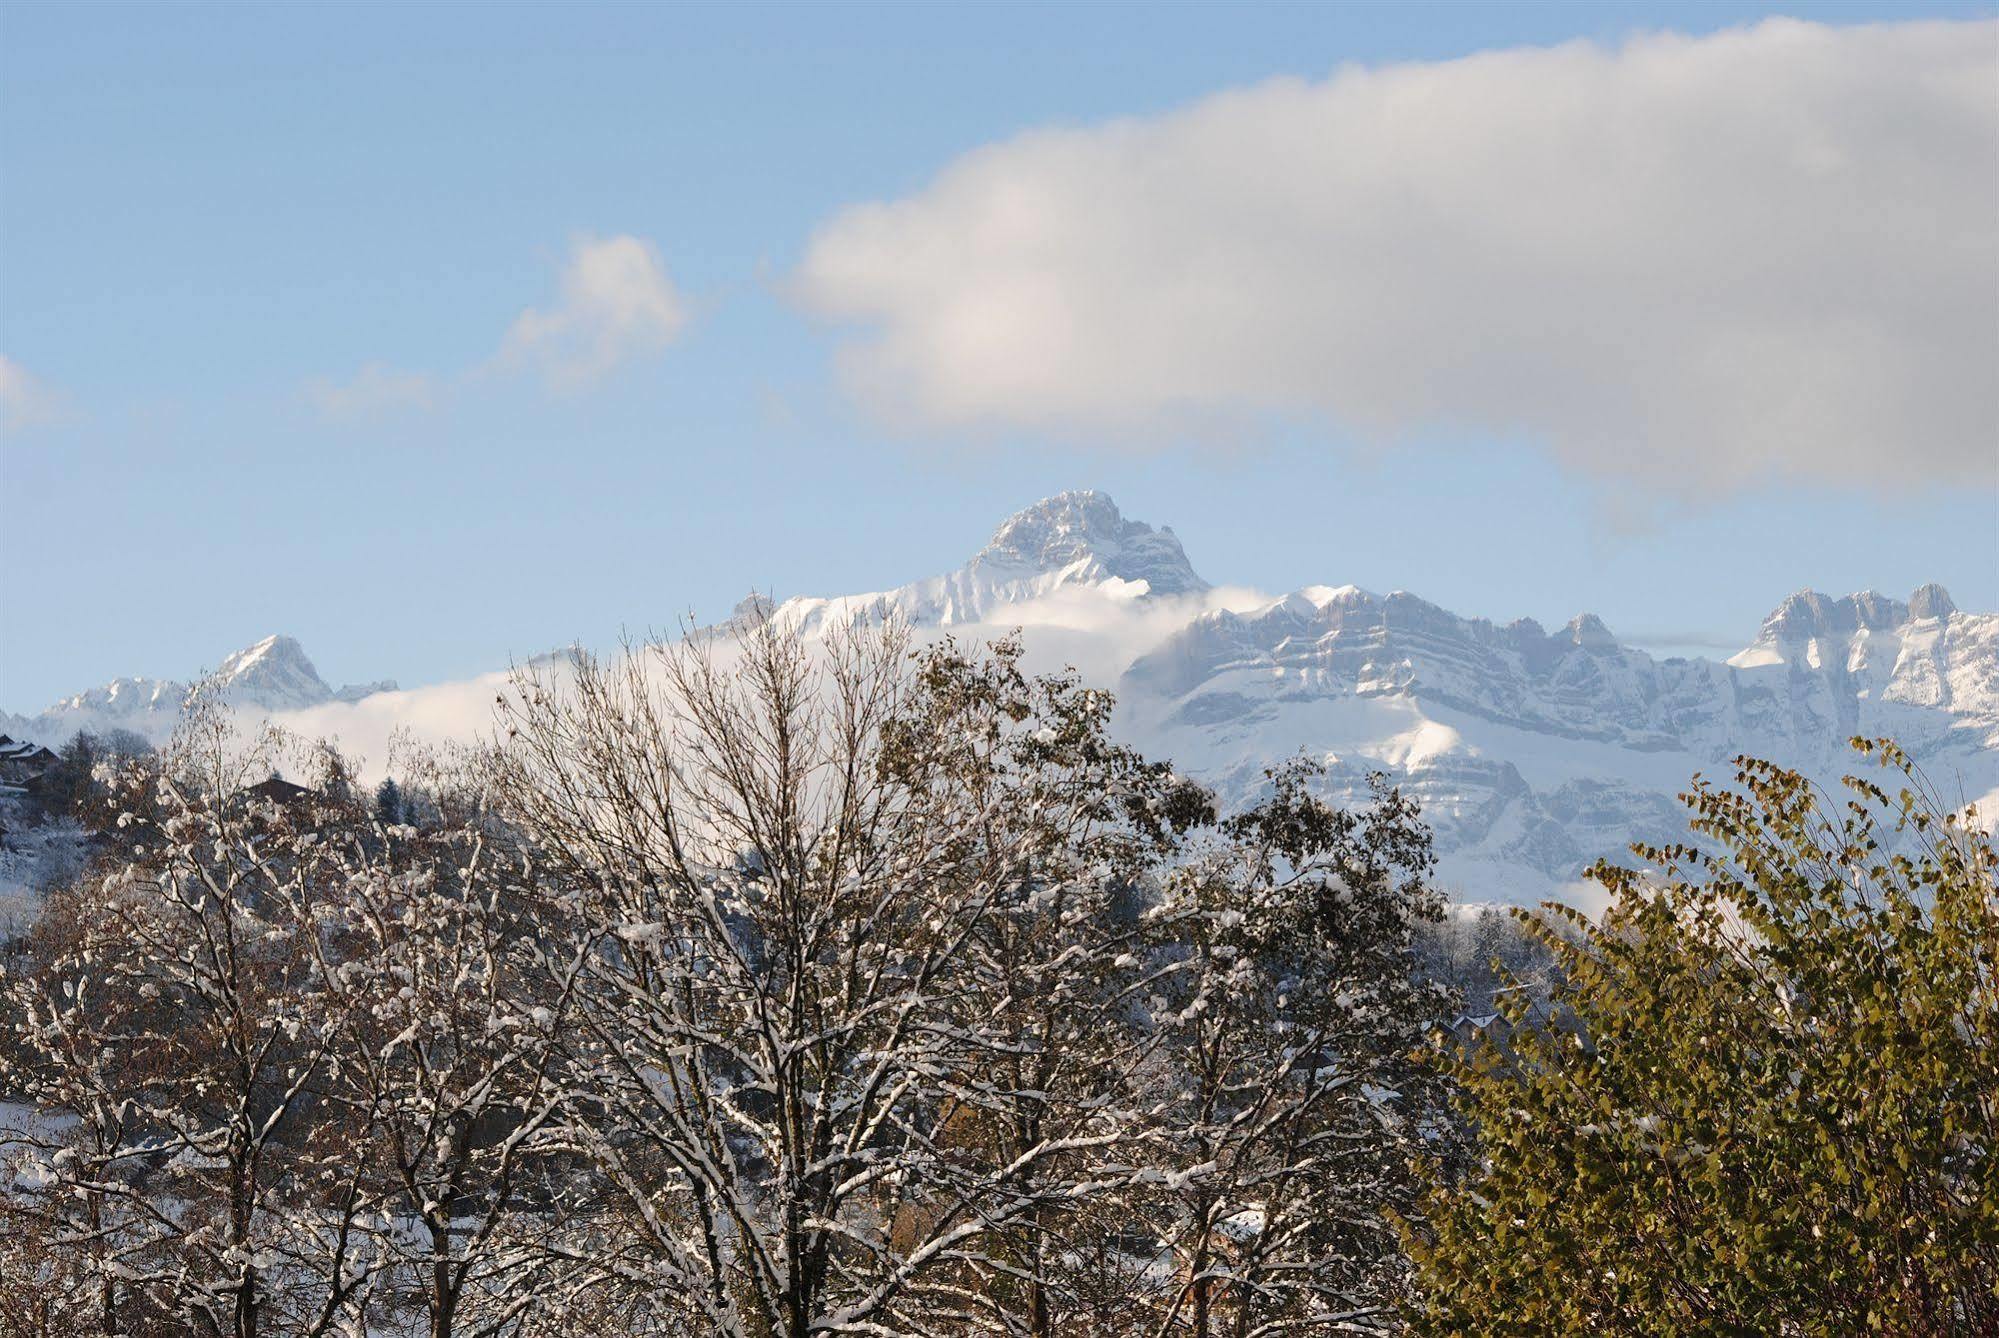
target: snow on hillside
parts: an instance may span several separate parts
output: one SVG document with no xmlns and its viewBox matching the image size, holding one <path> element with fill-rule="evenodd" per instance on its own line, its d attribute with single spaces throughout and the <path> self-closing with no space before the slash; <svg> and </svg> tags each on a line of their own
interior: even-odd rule
<svg viewBox="0 0 1999 1338">
<path fill-rule="evenodd" d="M 1682 822 L 1674 797 L 1696 772 L 1725 777 L 1731 757 L 1746 752 L 1786 762 L 1831 785 L 1850 763 L 1849 737 L 1887 734 L 1904 742 L 1947 796 L 1976 800 L 1999 786 L 1999 616 L 1963 614 L 1934 586 L 1906 604 L 1869 593 L 1836 601 L 1808 592 L 1783 602 L 1752 647 L 1725 665 L 1702 659 L 1658 659 L 1619 644 L 1599 620 L 1585 614 L 1553 634 L 1528 619 L 1501 626 L 1459 617 L 1413 596 L 1313 587 L 1247 612 L 1208 612 L 1135 661 L 1119 685 L 1128 733 L 1239 801 L 1255 791 L 1268 760 L 1302 748 L 1329 765 L 1335 789 L 1359 794 L 1367 771 L 1382 767 L 1420 798 L 1438 834 L 1446 878 L 1477 897 L 1530 901 L 1561 888 L 1598 857 L 1620 857 L 1632 839 L 1672 835 Z"/>
<path fill-rule="evenodd" d="M 854 619 L 898 612 L 924 631 L 974 640 L 1022 627 L 1034 667 L 1070 665 L 1119 693 L 1118 730 L 1150 754 L 1172 760 L 1237 803 L 1257 793 L 1265 766 L 1302 751 L 1326 763 L 1335 793 L 1360 794 L 1368 771 L 1383 769 L 1418 797 L 1436 830 L 1445 880 L 1469 899 L 1529 902 L 1573 892 L 1582 868 L 1640 838 L 1670 838 L 1684 827 L 1675 797 L 1696 771 L 1724 777 L 1730 757 L 1748 751 L 1796 766 L 1831 784 L 1848 766 L 1847 738 L 1858 733 L 1899 738 L 1947 797 L 1999 802 L 1999 615 L 1961 612 L 1939 586 L 1925 586 L 1903 601 L 1868 592 L 1835 599 L 1806 590 L 1781 601 L 1748 647 L 1728 661 L 1654 657 L 1623 644 L 1589 613 L 1551 632 L 1528 618 L 1503 624 L 1459 616 L 1404 591 L 1378 595 L 1349 585 L 1309 585 L 1277 598 L 1214 587 L 1194 570 L 1174 533 L 1125 518 L 1105 494 L 1071 491 L 1011 516 L 962 568 L 867 595 L 744 600 L 730 622 L 765 620 L 815 636 Z M 232 704 L 381 758 L 393 730 L 460 739 L 487 727 L 498 675 L 403 693 L 386 684 L 333 692 L 293 640 L 276 636 L 225 659 L 218 675 Z M 160 738 L 187 689 L 178 683 L 129 678 L 65 701 L 34 718 L 0 721 L 8 733 L 57 742 L 75 729 L 123 725 Z"/>
</svg>

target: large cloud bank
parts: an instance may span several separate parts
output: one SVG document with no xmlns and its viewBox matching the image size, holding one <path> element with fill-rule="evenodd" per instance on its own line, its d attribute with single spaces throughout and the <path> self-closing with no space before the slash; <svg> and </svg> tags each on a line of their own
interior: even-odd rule
<svg viewBox="0 0 1999 1338">
<path fill-rule="evenodd" d="M 1163 116 L 1032 133 L 964 155 L 914 197 L 847 209 L 818 231 L 795 279 L 804 302 L 833 321 L 864 329 L 842 352 L 851 386 L 878 410 L 923 429 L 1029 428 L 1138 444 L 1197 439 L 1271 415 L 1320 417 L 1378 443 L 1460 432 L 1528 438 L 1596 476 L 1693 493 L 1773 478 L 1898 482 L 1991 477 L 1999 409 L 1999 110 L 1993 93 L 1999 22 L 1921 22 L 1843 28 L 1779 19 L 1710 36 L 1642 35 L 1613 48 L 1585 41 L 1429 63 L 1343 69 L 1319 83 L 1285 78 L 1217 95 Z"/>
</svg>

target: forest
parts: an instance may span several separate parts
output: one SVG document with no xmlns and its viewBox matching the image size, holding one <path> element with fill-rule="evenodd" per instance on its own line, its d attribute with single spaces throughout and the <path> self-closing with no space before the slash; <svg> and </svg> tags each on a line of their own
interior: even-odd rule
<svg viewBox="0 0 1999 1338">
<path fill-rule="evenodd" d="M 197 697 L 172 744 L 77 740 L 41 792 L 39 821 L 84 834 L 0 956 L 0 1333 L 27 1335 L 1134 1335 L 1999 1332 L 1999 859 L 1976 817 L 1941 803 L 1891 741 L 1858 739 L 1845 794 L 1747 757 L 1723 783 L 1689 779 L 1686 828 L 1593 871 L 1607 908 L 1507 913 L 1446 905 L 1419 808 L 1382 779 L 1359 808 L 1325 801 L 1304 758 L 1271 771 L 1261 801 L 1238 811 L 1111 735 L 1111 698 L 1072 676 L 1027 673 L 1018 642 L 917 644 L 894 622 L 808 644 L 768 623 L 528 667 L 500 698 L 492 744 L 448 755 L 410 751 L 373 787 L 330 745 L 241 730 Z"/>
</svg>

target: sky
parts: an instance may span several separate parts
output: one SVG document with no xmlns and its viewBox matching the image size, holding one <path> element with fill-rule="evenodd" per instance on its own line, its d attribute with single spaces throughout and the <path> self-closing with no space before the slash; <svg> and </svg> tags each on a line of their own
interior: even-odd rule
<svg viewBox="0 0 1999 1338">
<path fill-rule="evenodd" d="M 1173 527 L 1208 580 L 1278 592 L 1316 583 L 1410 590 L 1461 614 L 1559 624 L 1589 609 L 1627 640 L 1681 652 L 1734 650 L 1787 592 L 1947 585 L 1963 608 L 1999 610 L 1999 40 L 1991 6 L 1690 4 L 1222 6 L 48 5 L 11 2 L 0 14 L 0 706 L 23 712 L 123 673 L 186 677 L 273 631 L 298 636 L 328 681 L 464 679 L 550 647 L 722 615 L 752 586 L 782 596 L 882 589 L 961 564 L 1008 513 L 1067 487 L 1107 490 L 1130 516 Z"/>
</svg>

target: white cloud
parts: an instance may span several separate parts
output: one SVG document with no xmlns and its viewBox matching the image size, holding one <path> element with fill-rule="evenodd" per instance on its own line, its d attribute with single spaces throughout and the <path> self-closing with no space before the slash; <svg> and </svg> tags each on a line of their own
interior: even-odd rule
<svg viewBox="0 0 1999 1338">
<path fill-rule="evenodd" d="M 331 702 L 303 710 L 278 713 L 270 719 L 303 739 L 332 741 L 359 763 L 362 777 L 371 784 L 390 772 L 399 747 L 440 750 L 485 744 L 495 738 L 496 701 L 510 690 L 511 674 L 501 671 L 473 678 L 371 695 L 355 702 Z"/>
<path fill-rule="evenodd" d="M 1321 415 L 1374 441 L 1406 441 L 1441 428 L 1538 440 L 1581 471 L 1693 493 L 1772 476 L 1867 481 L 1991 476 L 1999 411 L 1999 121 L 1991 96 L 1999 23 L 1913 23 L 1844 28 L 1778 19 L 1706 37 L 1645 34 L 1612 49 L 1590 42 L 1340 72 L 1319 83 L 1282 79 L 1214 96 L 1167 115 L 1028 134 L 963 156 L 914 197 L 848 209 L 819 230 L 795 280 L 807 306 L 869 332 L 842 350 L 851 388 L 885 414 L 929 428 L 1025 427 L 1146 444 L 1275 415 Z"/>
<path fill-rule="evenodd" d="M 10 431 L 18 431 L 50 422 L 59 416 L 61 406 L 60 397 L 54 389 L 30 373 L 18 361 L 0 354 L 0 428 Z"/>
<path fill-rule="evenodd" d="M 307 397 L 323 416 L 336 419 L 349 418 L 399 409 L 428 408 L 434 403 L 435 389 L 430 378 L 420 373 L 400 372 L 380 362 L 371 362 L 362 366 L 353 377 L 342 383 L 321 377 L 309 383 L 306 389 Z"/>
<path fill-rule="evenodd" d="M 553 385 L 568 390 L 588 385 L 631 358 L 659 352 L 677 337 L 690 316 L 655 247 L 643 238 L 625 235 L 602 239 L 583 237 L 575 240 L 562 273 L 558 300 L 552 307 L 525 309 L 508 330 L 501 356 L 503 363 L 538 365 Z"/>
<path fill-rule="evenodd" d="M 1019 631 L 1023 638 L 1025 666 L 1034 673 L 1055 673 L 1073 667 L 1086 682 L 1112 688 L 1134 661 L 1156 648 L 1202 613 L 1225 609 L 1241 612 L 1267 604 L 1271 596 L 1245 587 L 1217 587 L 1197 595 L 1136 599 L 1112 586 L 1062 586 L 1042 596 L 994 609 L 991 621 L 958 623 L 919 630 L 920 640 L 947 635 L 966 645 L 989 643 Z"/>
<path fill-rule="evenodd" d="M 622 235 L 603 239 L 585 236 L 574 239 L 560 276 L 558 300 L 550 307 L 525 309 L 509 326 L 497 357 L 439 385 L 433 378 L 371 361 L 345 382 L 316 377 L 304 389 L 309 402 L 325 417 L 339 419 L 405 409 L 426 409 L 458 384 L 495 371 L 538 370 L 553 388 L 566 391 L 584 389 L 630 359 L 661 351 L 679 335 L 690 315 L 654 245 L 640 237 Z"/>
<path fill-rule="evenodd" d="M 1039 598 L 1005 606 L 991 623 L 966 622 L 914 629 L 919 643 L 948 635 L 966 645 L 984 644 L 1019 631 L 1024 638 L 1026 668 L 1038 674 L 1075 668 L 1088 682 L 1111 687 L 1133 660 L 1155 648 L 1201 612 L 1219 609 L 1247 610 L 1267 603 L 1270 596 L 1244 587 L 1215 588 L 1200 595 L 1140 600 L 1098 586 L 1062 587 Z M 434 748 L 481 744 L 495 738 L 497 700 L 511 691 L 511 672 L 498 671 L 468 679 L 375 694 L 354 702 L 332 702 L 271 717 L 303 739 L 330 739 L 365 762 L 364 775 L 370 782 L 379 779 L 399 743 Z M 804 633 L 809 646 L 820 647 L 829 631 L 846 626 L 854 613 L 873 607 L 873 597 L 858 597 L 831 616 L 814 619 L 809 614 L 827 610 L 785 606 L 785 626 Z M 567 677 L 559 651 L 544 658 L 536 672 Z M 734 659 L 733 644 L 724 636 L 713 647 L 725 665 Z M 648 655 L 644 662 L 648 677 L 663 689 L 656 662 Z"/>
</svg>

